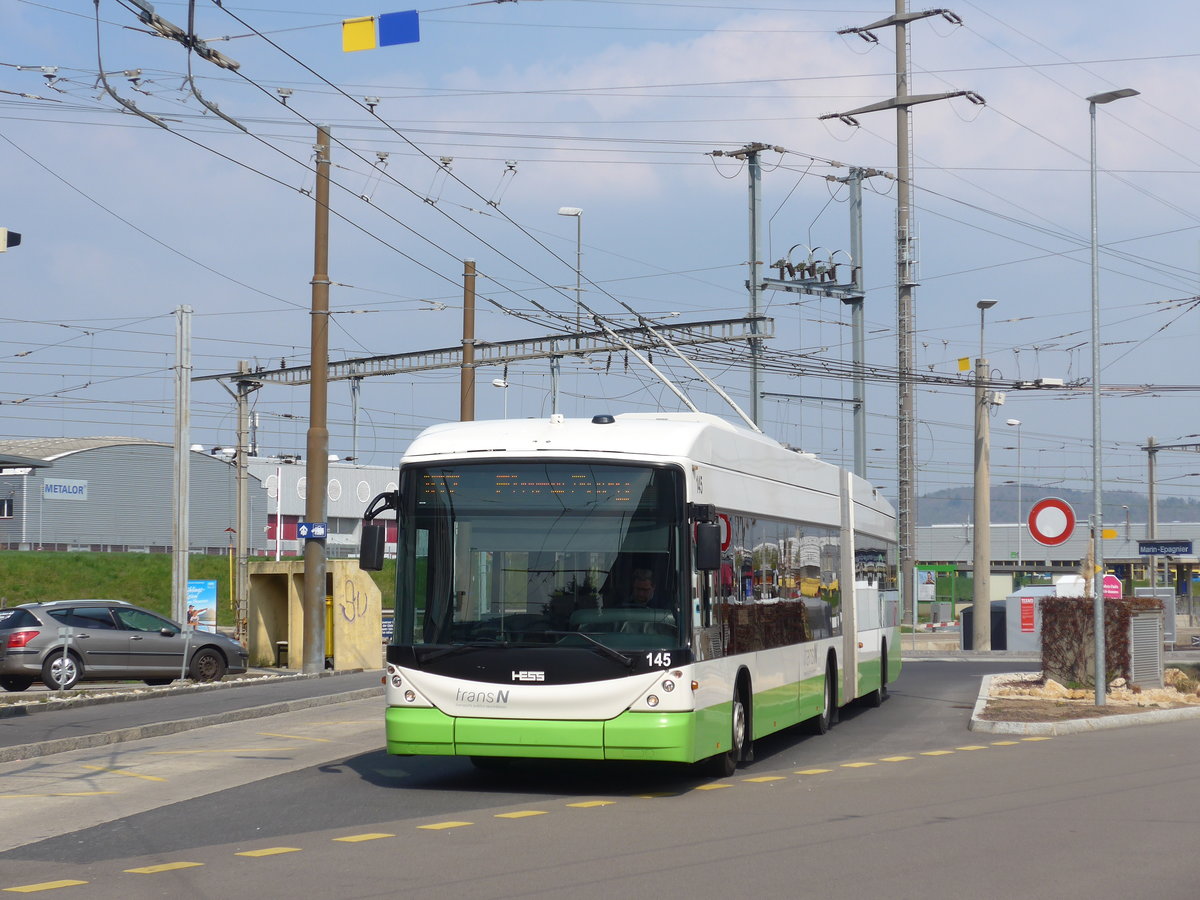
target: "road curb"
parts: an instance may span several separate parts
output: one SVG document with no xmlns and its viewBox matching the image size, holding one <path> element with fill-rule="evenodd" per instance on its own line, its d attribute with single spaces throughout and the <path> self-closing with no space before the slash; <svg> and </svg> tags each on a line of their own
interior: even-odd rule
<svg viewBox="0 0 1200 900">
<path fill-rule="evenodd" d="M 154 723 L 104 732 L 0 748 L 0 762 L 10 762 L 36 758 L 60 753 L 173 734 L 220 724 L 276 715 L 299 710 L 383 696 L 383 686 L 354 690 L 343 693 L 284 701 L 186 719 Z"/>
<path fill-rule="evenodd" d="M 1065 720 L 1057 722 L 1020 722 L 988 720 L 980 718 L 990 697 L 993 674 L 982 677 L 980 690 L 972 715 L 968 730 L 984 733 L 1036 736 L 1058 736 L 1077 733 L 1099 731 L 1196 719 L 1200 719 L 1200 708 L 1167 709 L 1094 718 Z M 1011 677 L 1011 673 L 1006 673 L 1005 677 Z"/>
<path fill-rule="evenodd" d="M 17 695 L 21 697 L 35 696 L 39 699 L 10 700 L 0 704 L 0 719 L 29 715 L 38 713 L 113 703 L 135 701 L 185 693 L 201 693 L 288 681 L 308 680 L 364 672 L 362 668 L 314 673 L 298 673 L 272 674 L 255 677 L 235 677 L 230 680 L 204 683 L 181 683 L 155 687 L 140 686 L 123 691 L 118 689 L 98 696 L 87 693 L 69 694 L 61 698 L 57 693 L 49 694 Z"/>
</svg>

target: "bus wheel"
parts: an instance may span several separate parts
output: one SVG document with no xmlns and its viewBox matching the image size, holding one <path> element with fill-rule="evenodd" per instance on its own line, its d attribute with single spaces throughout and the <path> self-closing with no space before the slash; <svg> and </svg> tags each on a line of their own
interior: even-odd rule
<svg viewBox="0 0 1200 900">
<path fill-rule="evenodd" d="M 813 732 L 817 734 L 826 734 L 836 719 L 836 670 L 831 660 L 827 665 L 824 681 L 824 694 L 822 712 L 811 720 Z"/>
<path fill-rule="evenodd" d="M 744 756 L 748 740 L 748 724 L 743 692 L 739 686 L 734 695 L 731 713 L 731 741 L 729 750 L 710 758 L 702 763 L 705 773 L 713 777 L 723 778 L 732 776 L 736 771 L 738 763 Z"/>
<path fill-rule="evenodd" d="M 887 683 L 888 663 L 887 646 L 885 641 L 881 648 L 880 673 L 880 687 L 868 693 L 864 698 L 867 706 L 874 708 L 878 708 L 887 697 Z"/>
</svg>

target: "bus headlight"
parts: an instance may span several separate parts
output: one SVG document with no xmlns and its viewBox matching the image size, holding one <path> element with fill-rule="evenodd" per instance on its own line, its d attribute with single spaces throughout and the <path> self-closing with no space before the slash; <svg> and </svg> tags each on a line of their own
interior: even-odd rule
<svg viewBox="0 0 1200 900">
<path fill-rule="evenodd" d="M 659 703 L 659 699 L 655 694 L 651 694 L 646 697 L 646 704 L 652 708 L 656 707 Z"/>
<path fill-rule="evenodd" d="M 392 686 L 398 688 L 402 685 L 402 681 L 401 677 L 397 674 L 393 674 L 391 677 L 391 682 Z"/>
<path fill-rule="evenodd" d="M 415 701 L 416 697 L 415 692 L 410 689 L 405 691 L 404 698 L 407 702 L 411 703 Z"/>
<path fill-rule="evenodd" d="M 670 693 L 675 689 L 675 684 L 673 680 L 667 679 L 662 682 L 661 687 L 664 691 Z"/>
</svg>

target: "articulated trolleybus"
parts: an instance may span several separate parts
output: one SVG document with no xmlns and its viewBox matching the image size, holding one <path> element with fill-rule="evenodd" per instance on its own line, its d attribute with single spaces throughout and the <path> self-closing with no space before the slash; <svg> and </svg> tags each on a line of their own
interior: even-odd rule
<svg viewBox="0 0 1200 900">
<path fill-rule="evenodd" d="M 390 509 L 396 512 L 397 583 L 394 627 L 386 658 L 386 749 L 400 755 L 466 755 L 483 767 L 504 757 L 702 762 L 716 774 L 731 774 L 738 763 L 752 759 L 754 739 L 805 721 L 821 733 L 836 721 L 840 705 L 859 699 L 878 705 L 900 667 L 894 512 L 876 489 L 848 472 L 708 414 L 669 413 L 444 424 L 423 431 L 401 460 L 397 490 L 376 496 L 366 513 L 361 558 L 364 568 L 382 567 L 387 526 L 369 521 Z"/>
</svg>

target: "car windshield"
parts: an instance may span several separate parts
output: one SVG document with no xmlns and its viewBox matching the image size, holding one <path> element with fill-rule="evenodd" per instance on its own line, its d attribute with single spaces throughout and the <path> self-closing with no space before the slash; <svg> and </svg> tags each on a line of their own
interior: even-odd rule
<svg viewBox="0 0 1200 900">
<path fill-rule="evenodd" d="M 563 462 L 507 462 L 407 468 L 402 489 L 407 499 L 401 533 L 395 644 L 509 643 L 586 645 L 597 642 L 616 649 L 649 649 L 680 645 L 683 620 L 682 585 L 678 576 L 681 545 L 682 473 L 675 468 Z"/>
</svg>

